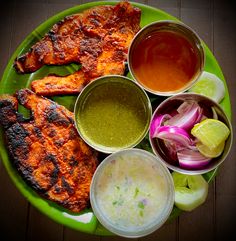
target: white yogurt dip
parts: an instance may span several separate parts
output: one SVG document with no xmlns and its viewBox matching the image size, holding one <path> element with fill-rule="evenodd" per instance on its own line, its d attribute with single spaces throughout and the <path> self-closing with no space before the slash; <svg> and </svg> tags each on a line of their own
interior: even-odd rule
<svg viewBox="0 0 236 241">
<path fill-rule="evenodd" d="M 155 156 L 145 151 L 137 149 L 129 149 L 129 150 L 118 152 L 111 155 L 102 162 L 95 174 L 93 180 L 91 187 L 91 203 L 95 213 L 101 223 L 111 231 L 119 235 L 128 237 L 148 229 L 149 233 L 155 229 L 150 227 L 159 227 L 168 217 L 173 206 L 173 183 L 169 172 Z"/>
</svg>

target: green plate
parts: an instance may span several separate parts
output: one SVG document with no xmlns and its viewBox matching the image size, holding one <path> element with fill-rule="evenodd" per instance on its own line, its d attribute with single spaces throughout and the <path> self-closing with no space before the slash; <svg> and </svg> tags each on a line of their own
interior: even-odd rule
<svg viewBox="0 0 236 241">
<path fill-rule="evenodd" d="M 17 90 L 22 88 L 29 87 L 32 80 L 40 78 L 51 73 L 55 73 L 61 75 L 72 73 L 80 67 L 79 65 L 73 64 L 65 66 L 45 66 L 34 73 L 21 75 L 16 73 L 13 67 L 14 58 L 25 52 L 46 33 L 49 31 L 53 24 L 65 17 L 65 16 L 84 11 L 84 10 L 97 5 L 114 4 L 118 2 L 103 2 L 94 2 L 73 7 L 58 14 L 50 18 L 38 27 L 29 35 L 25 39 L 20 45 L 12 56 L 5 70 L 1 81 L 0 82 L 0 94 L 5 93 L 13 94 Z M 88 209 L 78 214 L 73 214 L 53 203 L 42 198 L 29 187 L 22 179 L 17 172 L 9 159 L 6 148 L 3 141 L 3 134 L 1 129 L 0 131 L 1 138 L 0 139 L 0 156 L 12 180 L 16 186 L 32 205 L 39 209 L 43 213 L 57 222 L 69 227 L 83 232 L 101 235 L 111 235 L 108 231 L 100 225 L 91 209 Z M 230 100 L 225 80 L 220 67 L 213 55 L 206 45 L 204 44 L 206 55 L 206 59 L 205 70 L 214 73 L 225 82 L 226 94 L 224 99 L 221 103 L 222 108 L 223 108 L 230 119 L 231 115 L 231 111 Z M 176 18 L 160 10 L 144 5 L 136 3 L 132 4 L 138 7 L 142 10 L 141 26 L 142 27 L 154 21 L 163 20 L 176 20 Z M 58 96 L 53 98 L 57 102 L 67 107 L 68 109 L 73 110 L 75 100 L 77 96 Z M 205 174 L 205 178 L 210 182 L 214 177 L 217 170 L 212 171 L 212 172 Z M 171 215 L 170 220 L 178 216 L 181 211 L 175 207 L 174 208 Z M 145 150 L 149 148 L 147 140 L 145 140 L 141 145 Z"/>
</svg>

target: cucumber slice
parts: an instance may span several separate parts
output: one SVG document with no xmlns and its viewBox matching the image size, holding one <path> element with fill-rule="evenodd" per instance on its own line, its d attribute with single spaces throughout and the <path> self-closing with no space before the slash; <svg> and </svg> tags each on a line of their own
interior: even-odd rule
<svg viewBox="0 0 236 241">
<path fill-rule="evenodd" d="M 175 206 L 182 210 L 187 211 L 191 211 L 205 202 L 206 199 L 208 194 L 208 184 L 204 178 L 200 175 L 189 175 L 181 174 L 176 172 L 172 172 L 172 175 L 175 187 Z"/>
<path fill-rule="evenodd" d="M 204 71 L 197 81 L 188 91 L 188 92 L 192 92 L 204 95 L 212 99 L 218 103 L 224 98 L 225 94 L 225 89 L 223 81 L 220 79 L 214 74 Z"/>
</svg>

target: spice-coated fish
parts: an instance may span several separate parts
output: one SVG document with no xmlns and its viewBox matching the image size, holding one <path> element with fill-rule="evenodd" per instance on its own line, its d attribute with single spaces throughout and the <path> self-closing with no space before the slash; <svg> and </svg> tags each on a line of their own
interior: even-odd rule
<svg viewBox="0 0 236 241">
<path fill-rule="evenodd" d="M 74 126 L 74 119 L 73 114 L 64 107 L 50 100 L 37 95 L 29 89 L 22 89 L 16 93 L 16 98 L 9 95 L 4 95 L 0 96 L 0 123 L 4 129 L 5 137 L 10 157 L 22 177 L 42 196 L 61 205 L 66 208 L 74 212 L 78 212 L 87 207 L 89 200 L 89 190 L 92 177 L 97 165 L 97 155 L 79 136 Z M 31 118 L 25 119 L 21 114 L 17 112 L 18 102 L 31 111 Z"/>
<path fill-rule="evenodd" d="M 16 58 L 14 66 L 18 72 L 23 73 L 33 72 L 45 65 L 62 65 L 72 63 L 80 63 L 82 67 L 79 71 L 66 77 L 54 76 L 47 76 L 41 80 L 33 81 L 32 88 L 35 92 L 46 96 L 60 94 L 72 94 L 77 93 L 89 82 L 95 78 L 100 76 L 112 74 L 123 75 L 125 68 L 125 61 L 127 57 L 128 48 L 134 36 L 140 28 L 140 23 L 141 11 L 126 1 L 123 1 L 114 6 L 109 5 L 93 7 L 81 13 L 65 17 L 63 20 L 55 24 L 49 32 L 26 53 Z"/>
</svg>

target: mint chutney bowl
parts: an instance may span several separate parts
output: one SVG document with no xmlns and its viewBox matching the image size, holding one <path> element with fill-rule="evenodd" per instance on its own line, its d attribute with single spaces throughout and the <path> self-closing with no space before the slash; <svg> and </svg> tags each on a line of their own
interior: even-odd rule
<svg viewBox="0 0 236 241">
<path fill-rule="evenodd" d="M 148 132 L 152 113 L 151 103 L 145 91 L 137 84 L 132 80 L 126 77 L 117 75 L 109 75 L 96 79 L 87 85 L 81 92 L 76 101 L 74 111 L 76 123 L 76 127 L 83 140 L 90 146 L 98 151 L 105 153 L 112 153 L 121 150 L 133 147 L 140 143 L 147 133 Z"/>
</svg>

